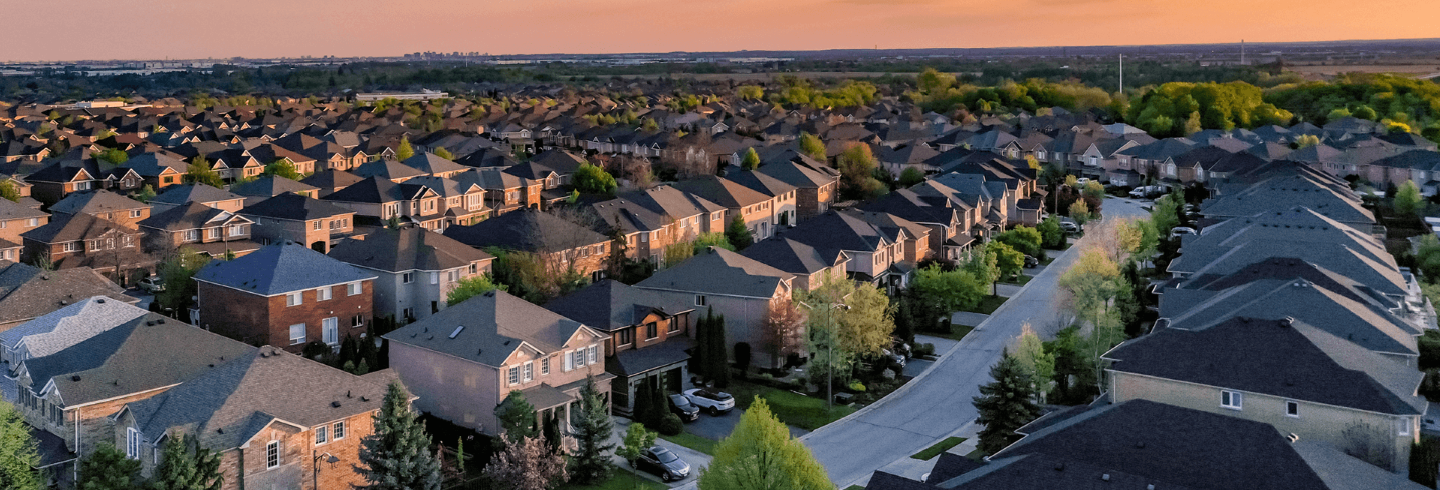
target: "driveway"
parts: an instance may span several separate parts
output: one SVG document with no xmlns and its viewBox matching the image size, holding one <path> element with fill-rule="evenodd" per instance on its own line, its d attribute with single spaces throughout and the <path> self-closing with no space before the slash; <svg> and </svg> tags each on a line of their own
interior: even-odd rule
<svg viewBox="0 0 1440 490">
<path fill-rule="evenodd" d="M 1078 244 L 1058 255 L 1052 265 L 1043 270 L 964 339 L 949 350 L 925 372 L 882 400 L 801 438 L 827 470 L 832 481 L 841 489 L 865 481 L 874 471 L 931 445 L 963 428 L 978 416 L 972 402 L 980 385 L 990 382 L 989 368 L 998 361 L 1003 349 L 1019 334 L 1022 323 L 1030 323 L 1040 335 L 1048 337 L 1058 330 L 1057 320 L 1063 314 L 1056 299 L 1058 278 L 1078 257 Z M 1139 217 L 1145 214 L 1138 205 L 1108 198 L 1102 208 L 1107 216 Z"/>
<path fill-rule="evenodd" d="M 737 408 L 717 417 L 702 413 L 698 420 L 685 424 L 686 432 L 708 439 L 718 441 L 729 436 L 739 421 L 744 410 Z M 793 437 L 801 437 L 809 432 L 793 426 L 788 426 Z"/>
<path fill-rule="evenodd" d="M 669 450 L 691 465 L 690 475 L 686 479 L 668 484 L 672 488 L 694 488 L 696 479 L 701 469 L 707 466 L 712 458 L 708 455 L 662 439 L 657 437 L 655 444 Z M 609 442 L 618 445 L 622 445 L 624 436 L 630 425 L 630 420 L 620 417 L 613 417 L 615 428 L 614 434 Z M 612 456 L 612 460 L 617 467 L 617 471 L 631 471 L 643 477 L 653 481 L 663 483 L 657 475 L 644 471 L 633 470 L 626 461 L 618 456 Z"/>
<path fill-rule="evenodd" d="M 128 289 L 123 293 L 127 296 L 133 297 L 139 300 L 136 304 L 137 307 L 148 310 L 150 305 L 154 300 L 154 296 L 153 294 L 140 289 Z"/>
</svg>

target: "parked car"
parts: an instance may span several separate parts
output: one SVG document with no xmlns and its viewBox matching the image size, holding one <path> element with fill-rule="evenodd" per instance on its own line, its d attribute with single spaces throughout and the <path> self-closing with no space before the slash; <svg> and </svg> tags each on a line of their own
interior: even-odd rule
<svg viewBox="0 0 1440 490">
<path fill-rule="evenodd" d="M 152 275 L 144 278 L 138 282 L 138 287 L 143 290 L 152 293 L 156 293 L 165 291 L 165 286 L 163 281 L 160 277 Z"/>
<path fill-rule="evenodd" d="M 1130 197 L 1140 199 L 1149 199 L 1158 197 L 1164 195 L 1167 191 L 1166 187 L 1156 185 L 1154 186 L 1145 186 L 1137 187 L 1129 193 Z"/>
<path fill-rule="evenodd" d="M 657 474 L 666 483 L 686 478 L 689 474 L 691 468 L 688 464 L 672 452 L 662 447 L 654 446 L 643 451 L 639 458 L 631 462 L 632 467 Z"/>
<path fill-rule="evenodd" d="M 690 402 L 699 408 L 714 416 L 726 413 L 735 408 L 735 400 L 730 394 L 723 392 L 719 392 L 702 389 L 691 389 L 683 392 Z"/>
<path fill-rule="evenodd" d="M 888 359 L 890 366 L 888 367 L 903 369 L 906 364 L 906 360 L 905 356 L 895 353 L 888 349 L 883 349 L 882 352 L 883 356 Z"/>
<path fill-rule="evenodd" d="M 1024 255 L 1024 268 L 1034 268 L 1039 266 L 1039 260 L 1035 257 L 1028 255 Z"/>
<path fill-rule="evenodd" d="M 1194 235 L 1198 232 L 1194 229 L 1189 227 L 1176 227 L 1171 229 L 1170 238 L 1176 238 L 1182 235 L 1187 235 L 1185 234 Z"/>
<path fill-rule="evenodd" d="M 683 422 L 690 422 L 698 419 L 700 410 L 697 406 L 690 402 L 688 398 L 684 395 L 678 394 L 673 394 L 669 395 L 669 403 L 671 412 L 676 414 Z"/>
<path fill-rule="evenodd" d="M 1063 231 L 1067 233 L 1078 233 L 1080 230 L 1080 226 L 1074 221 L 1069 218 L 1062 218 L 1059 224 Z"/>
</svg>

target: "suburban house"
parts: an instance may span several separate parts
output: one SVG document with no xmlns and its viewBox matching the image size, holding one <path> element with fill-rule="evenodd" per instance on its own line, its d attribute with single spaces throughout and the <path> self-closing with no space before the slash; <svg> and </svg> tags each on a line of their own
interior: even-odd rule
<svg viewBox="0 0 1440 490">
<path fill-rule="evenodd" d="M 407 183 L 398 184 L 382 177 L 370 177 L 346 188 L 326 196 L 322 200 L 349 210 L 359 218 L 365 218 L 372 224 L 377 225 L 392 220 L 414 224 L 430 230 L 443 230 L 446 224 L 445 215 L 440 206 L 440 195 L 426 185 Z"/>
<path fill-rule="evenodd" d="M 302 179 L 299 182 L 305 185 L 311 186 L 317 189 L 316 198 L 322 198 L 356 183 L 364 179 L 349 172 L 331 169 L 332 170 L 323 170 Z"/>
<path fill-rule="evenodd" d="M 675 266 L 659 271 L 633 287 L 653 292 L 658 306 L 666 311 L 703 310 L 725 316 L 725 351 L 730 352 L 736 344 L 743 342 L 750 345 L 754 353 L 756 366 L 777 367 L 783 362 L 768 353 L 772 351 L 766 347 L 765 321 L 773 303 L 790 301 L 793 288 L 794 275 L 728 250 L 712 247 L 705 252 Z M 693 333 L 694 325 L 701 315 L 691 315 L 686 330 Z"/>
<path fill-rule="evenodd" d="M 314 250 L 325 253 L 339 240 L 354 233 L 354 212 L 338 205 L 297 194 L 282 194 L 241 209 L 239 215 L 252 220 L 251 235 L 262 244 L 290 241 L 306 244 Z"/>
<path fill-rule="evenodd" d="M 772 161 L 763 161 L 761 166 L 757 168 L 756 172 L 772 177 L 796 188 L 796 209 L 798 221 L 824 213 L 835 202 L 838 192 L 840 176 L 838 171 L 826 164 L 792 151 L 785 156 Z"/>
<path fill-rule="evenodd" d="M 188 164 L 184 160 L 170 154 L 154 152 L 150 152 L 132 156 L 119 167 L 130 169 L 142 177 L 145 183 L 149 185 L 158 192 L 168 186 L 182 183 L 183 175 L 187 172 Z"/>
<path fill-rule="evenodd" d="M 520 177 L 506 172 L 501 168 L 488 167 L 471 169 L 455 175 L 452 179 L 466 186 L 473 184 L 484 189 L 488 207 L 496 214 L 503 214 L 521 208 L 539 208 L 541 203 L 541 195 L 543 191 L 543 182 Z"/>
<path fill-rule="evenodd" d="M 195 202 L 224 211 L 236 212 L 245 206 L 245 196 L 238 195 L 221 189 L 204 184 L 182 184 L 169 187 L 158 194 L 149 203 L 156 214 L 170 208 L 181 206 L 191 202 Z"/>
<path fill-rule="evenodd" d="M 497 248 L 501 250 L 534 253 L 544 259 L 547 266 L 557 271 L 573 270 L 594 280 L 601 278 L 607 268 L 611 244 L 611 239 L 591 229 L 546 212 L 529 209 L 524 209 L 494 217 L 469 226 L 453 226 L 446 229 L 443 236 L 477 249 Z"/>
<path fill-rule="evenodd" d="M 956 261 L 967 255 L 975 242 L 975 238 L 970 235 L 970 227 L 974 222 L 967 218 L 974 218 L 977 213 L 962 202 L 958 203 L 941 196 L 931 194 L 925 195 L 910 189 L 898 189 L 895 191 L 864 205 L 861 209 L 871 212 L 883 213 L 921 225 L 929 229 L 929 241 L 927 248 L 937 253 L 946 260 Z"/>
<path fill-rule="evenodd" d="M 146 310 L 134 306 L 134 301 L 127 302 L 112 296 L 124 297 L 123 292 L 87 297 L 79 297 L 61 304 L 57 302 L 46 308 L 45 312 L 19 323 L 13 323 L 0 334 L 0 359 L 5 364 L 7 376 L 13 377 L 26 359 L 49 356 L 105 330 L 115 327 L 146 314 Z M 5 398 L 13 398 L 9 393 Z"/>
<path fill-rule="evenodd" d="M 166 253 L 183 247 L 216 258 L 245 255 L 257 249 L 261 246 L 250 239 L 253 222 L 243 216 L 192 201 L 184 205 L 168 208 L 139 223 L 140 229 L 146 233 L 145 250 L 149 253 Z"/>
<path fill-rule="evenodd" d="M 489 210 L 485 208 L 485 190 L 473 183 L 463 183 L 447 178 L 435 176 L 423 176 L 409 180 L 410 184 L 423 185 L 435 192 L 439 198 L 439 206 L 444 216 L 444 227 L 455 225 L 471 224 L 489 216 Z"/>
<path fill-rule="evenodd" d="M 1403 475 L 1408 472 L 1411 448 L 1419 442 L 1419 423 L 1429 404 L 1417 391 L 1424 373 L 1303 322 L 1288 318 L 1276 320 L 1236 317 L 1206 328 L 1194 330 L 1164 329 L 1122 344 L 1102 357 L 1112 363 L 1106 370 L 1109 402 L 1114 403 L 1141 399 L 1266 423 L 1287 434 L 1296 434 L 1300 439 L 1324 443 L 1344 452 L 1379 447 L 1386 460 L 1371 463 Z"/>
<path fill-rule="evenodd" d="M 354 168 L 350 172 L 362 179 L 376 177 L 399 183 L 428 174 L 421 170 L 391 159 L 379 159 L 366 162 Z"/>
<path fill-rule="evenodd" d="M 143 235 L 138 229 L 88 214 L 68 215 L 56 214 L 50 223 L 22 234 L 24 245 L 23 256 L 32 261 L 41 260 L 49 261 L 57 269 L 88 267 L 105 274 L 120 284 L 129 283 L 133 271 L 150 271 L 158 261 L 142 250 Z"/>
<path fill-rule="evenodd" d="M 361 440 L 374 432 L 373 417 L 382 407 L 389 382 L 396 380 L 391 370 L 385 370 L 357 376 L 270 346 L 262 346 L 216 364 L 181 385 L 148 399 L 129 402 L 116 414 L 109 440 L 141 463 L 141 475 L 154 475 L 166 438 L 182 436 L 197 438 L 200 446 L 219 454 L 222 490 L 257 488 L 283 488 L 307 490 L 346 490 L 365 485 L 364 476 L 358 471 Z"/>
<path fill-rule="evenodd" d="M 48 224 L 50 217 L 48 213 L 4 199 L 0 199 L 0 260 L 20 261 L 20 252 L 23 242 L 21 234 L 32 229 Z"/>
<path fill-rule="evenodd" d="M 197 326 L 247 343 L 278 345 L 298 353 L 310 342 L 319 342 L 337 349 L 345 336 L 360 336 L 372 318 L 375 275 L 292 242 L 270 244 L 242 257 L 227 261 L 212 261 L 196 273 L 198 310 L 190 312 L 192 320 Z"/>
<path fill-rule="evenodd" d="M 849 258 L 845 272 L 853 280 L 867 282 L 884 287 L 905 287 L 911 268 L 893 266 L 906 260 L 906 241 L 917 239 L 901 228 L 885 229 L 866 220 L 861 213 L 834 210 L 812 218 L 786 233 L 782 237 L 806 244 L 828 256 L 835 253 L 843 253 Z"/>
<path fill-rule="evenodd" d="M 771 237 L 778 223 L 778 206 L 774 197 L 765 194 L 724 178 L 711 175 L 706 175 L 672 184 L 676 190 L 697 196 L 707 201 L 723 206 L 727 209 L 726 225 L 739 216 L 756 241 Z"/>
<path fill-rule="evenodd" d="M 495 410 L 511 391 L 520 391 L 542 419 L 556 418 L 561 434 L 568 434 L 573 406 L 578 400 L 578 391 L 591 375 L 608 402 L 612 376 L 604 371 L 603 347 L 607 334 L 498 290 L 474 297 L 384 335 L 389 342 L 389 364 L 410 391 L 419 397 L 415 407 L 430 415 L 490 435 L 497 435 L 500 429 Z"/>
<path fill-rule="evenodd" d="M 627 244 L 627 258 L 653 261 L 658 266 L 664 266 L 664 249 L 671 245 L 693 241 L 699 234 L 723 232 L 727 223 L 725 207 L 669 186 L 660 186 L 650 189 L 626 194 L 614 199 L 592 204 L 591 208 L 610 228 L 625 236 Z"/>
<path fill-rule="evenodd" d="M 797 204 L 798 188 L 771 176 L 754 171 L 745 171 L 730 174 L 726 176 L 728 180 L 770 197 L 773 201 L 776 227 L 794 226 L 798 223 Z"/>
<path fill-rule="evenodd" d="M 128 198 L 107 190 L 72 193 L 50 207 L 49 211 L 56 219 L 61 215 L 92 215 L 124 226 L 135 227 L 139 222 L 151 216 L 151 206 L 136 200 Z"/>
<path fill-rule="evenodd" d="M 400 229 L 381 228 L 372 233 L 343 240 L 328 253 L 331 258 L 353 265 L 378 276 L 374 285 L 376 315 L 411 321 L 436 313 L 447 306 L 447 295 L 464 279 L 490 272 L 494 256 L 435 232 L 417 227 L 405 227 Z"/>
<path fill-rule="evenodd" d="M 828 275 L 833 274 L 844 277 L 850 257 L 844 252 L 837 249 L 822 253 L 819 249 L 783 236 L 758 242 L 742 251 L 741 255 L 787 273 L 794 275 L 793 285 L 796 290 L 810 291 L 819 287 Z"/>
<path fill-rule="evenodd" d="M 670 312 L 656 305 L 662 302 L 655 292 L 626 285 L 617 281 L 605 279 L 547 303 L 545 309 L 575 320 L 610 336 L 604 343 L 605 370 L 616 377 L 611 382 L 611 407 L 616 413 L 629 415 L 633 411 L 635 394 L 641 383 L 647 382 L 664 387 L 667 393 L 680 393 L 688 374 L 689 350 L 695 346 L 687 331 L 690 316 L 694 315 L 693 308 Z"/>
<path fill-rule="evenodd" d="M 255 351 L 253 347 L 126 304 L 131 313 L 76 320 L 103 322 L 98 328 L 92 327 L 92 335 L 47 355 L 31 357 L 22 361 L 17 373 L 18 397 L 16 405 L 25 421 L 47 436 L 63 440 L 67 448 L 80 460 L 89 455 L 99 443 L 113 441 L 114 415 L 128 403 L 150 398 L 212 369 L 217 365 Z M 105 298 L 95 298 L 95 302 L 107 302 Z"/>
<path fill-rule="evenodd" d="M 264 175 L 252 181 L 233 185 L 229 188 L 231 193 L 244 197 L 244 204 L 248 206 L 263 201 L 272 197 L 288 193 L 302 195 L 315 199 L 319 198 L 319 188 L 283 177 L 272 175 Z"/>
</svg>

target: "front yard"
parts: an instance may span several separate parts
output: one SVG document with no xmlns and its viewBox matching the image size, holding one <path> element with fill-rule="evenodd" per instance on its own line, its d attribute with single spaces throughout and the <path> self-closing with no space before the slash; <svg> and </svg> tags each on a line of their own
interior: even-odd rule
<svg viewBox="0 0 1440 490">
<path fill-rule="evenodd" d="M 980 302 L 975 308 L 964 310 L 965 311 L 984 314 L 988 315 L 993 313 L 997 309 L 1008 299 L 1002 296 L 997 296 L 987 295 L 982 297 Z"/>
<path fill-rule="evenodd" d="M 790 391 L 741 380 L 734 380 L 726 391 L 736 397 L 738 407 L 747 410 L 757 396 L 764 398 L 772 411 L 780 421 L 792 426 L 811 431 L 854 412 L 856 408 L 844 406 L 836 406 L 827 410 L 824 398 L 803 395 Z M 843 387 L 837 383 L 836 392 L 839 393 Z"/>
<path fill-rule="evenodd" d="M 594 485 L 583 485 L 575 483 L 567 483 L 559 486 L 557 490 L 663 490 L 669 487 L 657 482 L 651 481 L 634 473 L 629 468 L 616 468 L 613 472 L 611 478 L 604 482 Z"/>
</svg>

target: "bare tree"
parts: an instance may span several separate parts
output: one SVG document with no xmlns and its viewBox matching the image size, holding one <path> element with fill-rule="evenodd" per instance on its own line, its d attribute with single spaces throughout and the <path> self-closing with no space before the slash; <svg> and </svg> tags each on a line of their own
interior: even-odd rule
<svg viewBox="0 0 1440 490">
<path fill-rule="evenodd" d="M 792 353 L 798 353 L 803 349 L 806 339 L 805 330 L 806 314 L 790 298 L 780 300 L 772 300 L 769 304 L 764 321 L 763 341 L 772 358 L 772 366 L 779 364 L 779 360 Z"/>
<path fill-rule="evenodd" d="M 496 488 L 512 490 L 548 490 L 557 484 L 568 480 L 564 455 L 551 452 L 544 442 L 537 438 L 524 438 L 518 441 L 504 441 L 505 450 L 495 455 L 484 471 L 485 475 Z"/>
<path fill-rule="evenodd" d="M 654 187 L 657 181 L 651 161 L 647 158 L 628 155 L 616 157 L 620 171 L 619 176 L 629 182 L 631 187 L 638 189 L 648 189 Z"/>
</svg>

